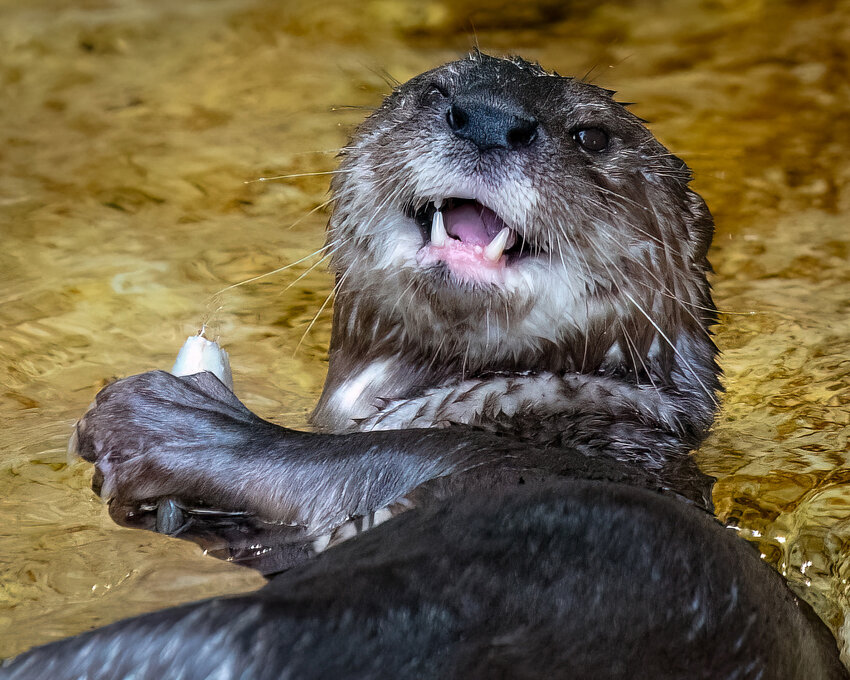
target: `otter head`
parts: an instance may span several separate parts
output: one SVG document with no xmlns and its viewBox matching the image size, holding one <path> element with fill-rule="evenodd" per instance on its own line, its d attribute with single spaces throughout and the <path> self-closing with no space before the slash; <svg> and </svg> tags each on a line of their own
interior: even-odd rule
<svg viewBox="0 0 850 680">
<path fill-rule="evenodd" d="M 716 389 L 714 350 L 707 332 L 714 313 L 705 276 L 713 221 L 704 203 L 688 186 L 690 171 L 682 161 L 668 152 L 608 90 L 552 73 L 519 58 L 501 59 L 476 53 L 416 77 L 397 88 L 356 131 L 333 183 L 335 205 L 327 236 L 337 280 L 334 325 L 326 395 L 355 374 L 375 389 L 356 392 L 367 399 L 412 396 L 417 390 L 460 378 L 506 371 L 600 372 L 634 382 L 687 387 L 702 382 L 707 393 Z"/>
</svg>

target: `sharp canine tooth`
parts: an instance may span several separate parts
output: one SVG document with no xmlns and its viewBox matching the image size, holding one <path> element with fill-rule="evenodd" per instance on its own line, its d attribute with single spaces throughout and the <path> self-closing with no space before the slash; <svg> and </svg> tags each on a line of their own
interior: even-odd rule
<svg viewBox="0 0 850 680">
<path fill-rule="evenodd" d="M 510 227 L 506 227 L 501 230 L 485 249 L 484 254 L 485 258 L 492 262 L 497 262 L 502 255 L 511 232 Z"/>
<path fill-rule="evenodd" d="M 432 220 L 430 240 L 433 245 L 437 247 L 441 247 L 445 244 L 447 237 L 442 212 L 438 209 L 434 214 Z"/>
</svg>

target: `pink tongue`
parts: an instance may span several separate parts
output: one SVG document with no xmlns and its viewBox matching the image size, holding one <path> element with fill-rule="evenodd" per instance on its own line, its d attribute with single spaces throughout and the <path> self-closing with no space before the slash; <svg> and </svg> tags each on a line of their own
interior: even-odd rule
<svg viewBox="0 0 850 680">
<path fill-rule="evenodd" d="M 466 203 L 457 207 L 444 211 L 443 215 L 447 233 L 468 244 L 486 246 L 506 225 L 494 212 L 478 203 Z"/>
</svg>

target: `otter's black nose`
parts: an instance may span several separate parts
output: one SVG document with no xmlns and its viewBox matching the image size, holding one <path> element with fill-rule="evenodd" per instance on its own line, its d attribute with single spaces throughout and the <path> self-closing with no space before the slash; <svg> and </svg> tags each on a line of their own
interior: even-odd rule
<svg viewBox="0 0 850 680">
<path fill-rule="evenodd" d="M 471 98 L 456 98 L 446 112 L 446 120 L 456 136 L 471 141 L 482 151 L 495 148 L 514 149 L 530 145 L 537 137 L 538 122 L 535 118 L 520 110 L 516 110 L 506 105 L 502 106 Z"/>
</svg>

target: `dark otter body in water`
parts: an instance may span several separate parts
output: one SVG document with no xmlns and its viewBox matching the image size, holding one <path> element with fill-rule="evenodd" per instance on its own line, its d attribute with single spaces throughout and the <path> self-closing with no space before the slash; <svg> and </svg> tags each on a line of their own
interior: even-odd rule
<svg viewBox="0 0 850 680">
<path fill-rule="evenodd" d="M 337 287 L 328 380 L 312 419 L 318 433 L 294 432 L 259 419 L 210 373 L 181 378 L 155 371 L 106 387 L 77 429 L 79 452 L 97 465 L 97 485 L 119 520 L 148 526 L 167 515 L 168 530 L 225 547 L 230 556 L 268 571 L 299 563 L 328 545 L 415 505 L 412 511 L 281 575 L 256 594 L 199 603 L 127 621 L 26 654 L 2 674 L 8 677 L 345 677 L 846 678 L 828 630 L 751 549 L 710 518 L 710 483 L 688 456 L 708 430 L 715 409 L 718 371 L 708 329 L 715 316 L 705 275 L 712 220 L 702 200 L 688 188 L 689 171 L 605 90 L 547 73 L 532 63 L 474 55 L 415 78 L 395 91 L 357 132 L 334 183 L 335 207 L 329 230 Z M 259 554 L 241 549 L 252 542 L 264 545 Z"/>
</svg>

